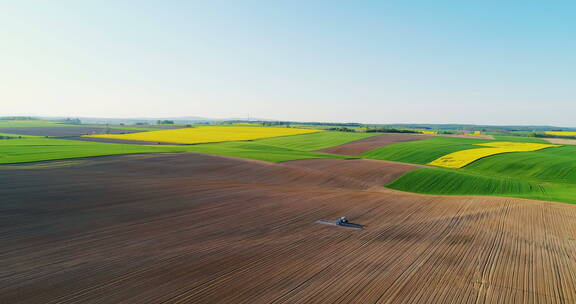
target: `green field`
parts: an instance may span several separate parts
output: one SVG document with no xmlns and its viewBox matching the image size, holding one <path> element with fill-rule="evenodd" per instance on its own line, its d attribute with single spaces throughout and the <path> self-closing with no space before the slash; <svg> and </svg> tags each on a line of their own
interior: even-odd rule
<svg viewBox="0 0 576 304">
<path fill-rule="evenodd" d="M 69 125 L 53 121 L 31 120 L 0 120 L 0 128 L 8 128 L 31 127 L 49 127 L 72 126 L 79 126 L 77 125 L 73 125 L 69 124 Z"/>
<path fill-rule="evenodd" d="M 563 146 L 556 148 L 552 148 L 531 152 L 501 154 L 481 159 L 461 169 L 426 168 L 412 171 L 386 186 L 394 189 L 419 193 L 453 195 L 485 195 L 508 196 L 535 199 L 576 203 L 576 146 Z"/>
<path fill-rule="evenodd" d="M 301 151 L 314 151 L 326 148 L 341 145 L 353 141 L 382 134 L 380 133 L 363 133 L 341 132 L 330 132 L 321 132 L 309 134 L 273 138 L 258 140 L 257 142 L 261 144 Z"/>
<path fill-rule="evenodd" d="M 446 137 L 434 137 L 428 139 L 416 141 L 400 143 L 382 147 L 375 149 L 361 155 L 362 158 L 368 158 L 373 159 L 394 161 L 418 164 L 426 164 L 440 157 L 453 152 L 468 149 L 479 148 L 474 144 L 491 142 L 491 140 Z"/>
<path fill-rule="evenodd" d="M 494 140 L 500 141 L 517 142 L 538 143 L 549 143 L 545 140 L 540 138 L 523 136 L 501 136 L 497 135 L 493 137 L 496 139 Z"/>
<path fill-rule="evenodd" d="M 4 136 L 14 138 L 27 138 L 34 137 L 36 136 L 22 135 L 15 134 L 9 133 L 0 133 L 0 136 Z"/>
<path fill-rule="evenodd" d="M 416 170 L 408 173 L 386 186 L 398 190 L 430 194 L 459 195 L 488 195 L 505 196 L 576 203 L 576 146 L 564 146 L 532 152 L 512 153 L 496 155 L 479 160 L 461 169 L 428 168 Z M 364 154 L 360 157 L 375 159 L 395 161 L 418 164 L 426 164 L 444 155 L 461 150 L 477 148 L 474 144 L 492 141 L 486 140 L 458 138 L 435 137 L 425 140 L 395 144 L 375 149 Z M 547 143 L 543 140 L 538 138 L 509 136 L 496 136 L 494 141 L 503 141 Z"/>
<path fill-rule="evenodd" d="M 346 158 L 342 156 L 310 152 L 316 149 L 344 143 L 365 137 L 365 134 L 356 134 L 360 136 L 352 136 L 348 133 L 330 132 L 316 133 L 261 140 L 191 145 L 137 145 L 102 143 L 57 139 L 29 136 L 13 139 L 0 140 L 0 164 L 29 162 L 110 155 L 141 153 L 184 152 L 191 152 L 230 156 L 274 162 L 279 162 L 299 159 L 316 158 Z"/>
</svg>

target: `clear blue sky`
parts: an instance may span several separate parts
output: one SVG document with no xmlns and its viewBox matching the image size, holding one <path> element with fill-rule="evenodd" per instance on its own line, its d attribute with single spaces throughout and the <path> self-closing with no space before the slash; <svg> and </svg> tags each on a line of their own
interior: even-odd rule
<svg viewBox="0 0 576 304">
<path fill-rule="evenodd" d="M 0 3 L 0 115 L 47 115 L 121 117 L 199 116 L 212 117 L 253 117 L 307 121 L 347 121 L 377 123 L 447 123 L 576 125 L 576 1 L 211 1 L 44 1 L 8 0 Z"/>
</svg>

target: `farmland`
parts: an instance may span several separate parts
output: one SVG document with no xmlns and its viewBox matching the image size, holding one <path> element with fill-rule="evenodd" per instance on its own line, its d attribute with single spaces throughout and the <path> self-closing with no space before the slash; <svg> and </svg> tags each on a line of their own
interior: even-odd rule
<svg viewBox="0 0 576 304">
<path fill-rule="evenodd" d="M 536 151 L 547 148 L 559 147 L 556 145 L 529 143 L 511 142 L 493 142 L 491 143 L 476 144 L 479 146 L 485 146 L 490 148 L 480 148 L 458 151 L 443 156 L 429 163 L 430 165 L 451 168 L 461 168 L 473 162 L 486 157 L 504 153 Z"/>
<path fill-rule="evenodd" d="M 564 146 L 525 153 L 513 153 L 496 155 L 474 162 L 460 170 L 422 169 L 409 173 L 387 186 L 392 188 L 405 191 L 434 194 L 467 195 L 493 195 L 519 197 L 576 203 L 574 187 L 576 183 L 576 166 L 574 159 L 576 147 L 572 146 Z"/>
<path fill-rule="evenodd" d="M 72 126 L 74 125 L 69 125 L 59 122 L 52 121 L 36 120 L 0 120 L 0 128 L 10 128 L 33 127 L 59 127 Z"/>
<path fill-rule="evenodd" d="M 0 141 L 0 164 L 4 164 L 41 161 L 122 154 L 147 153 L 192 152 L 231 156 L 275 162 L 311 158 L 341 158 L 342 156 L 311 152 L 317 149 L 337 144 L 341 144 L 361 138 L 377 135 L 373 134 L 368 135 L 364 134 L 346 133 L 330 132 L 319 132 L 287 137 L 282 137 L 252 141 L 229 142 L 187 146 L 155 145 L 136 145 L 80 141 L 29 136 L 21 138 Z"/>
<path fill-rule="evenodd" d="M 382 135 L 370 137 L 348 143 L 337 145 L 324 149 L 320 150 L 320 152 L 353 156 L 359 155 L 377 148 L 399 143 L 417 141 L 428 138 L 430 136 L 411 134 L 384 134 Z"/>
<path fill-rule="evenodd" d="M 395 161 L 418 164 L 426 164 L 447 154 L 467 149 L 472 149 L 477 148 L 476 144 L 491 142 L 489 140 L 445 137 L 434 137 L 424 140 L 407 142 L 389 145 L 374 149 L 363 154 L 361 157 L 373 159 Z"/>
<path fill-rule="evenodd" d="M 545 134 L 549 135 L 562 136 L 570 137 L 574 137 L 576 136 L 576 132 L 564 131 L 546 131 Z"/>
<path fill-rule="evenodd" d="M 90 134 L 98 134 L 113 133 L 119 134 L 136 132 L 139 130 L 128 129 L 112 128 L 77 126 L 63 126 L 65 125 L 55 126 L 51 126 L 45 127 L 16 127 L 0 128 L 0 132 L 23 135 L 54 137 L 75 137 Z"/>
<path fill-rule="evenodd" d="M 76 166 L 57 168 L 13 167 L 2 170 L 0 194 L 4 198 L 2 234 L 0 301 L 8 303 L 69 302 L 194 303 L 255 303 L 322 302 L 377 303 L 383 299 L 392 303 L 445 302 L 468 303 L 472 300 L 488 303 L 576 301 L 576 283 L 571 270 L 576 267 L 569 254 L 575 250 L 573 220 L 576 210 L 572 205 L 505 198 L 439 197 L 370 189 L 387 181 L 383 179 L 369 181 L 362 177 L 372 175 L 375 165 L 358 164 L 353 175 L 334 175 L 321 168 L 339 168 L 337 163 L 316 165 L 312 160 L 291 164 L 273 164 L 190 154 L 150 154 L 90 159 Z M 351 231 L 313 223 L 320 218 L 334 218 L 343 214 L 368 226 L 365 230 Z M 387 171 L 385 163 L 378 170 Z"/>
<path fill-rule="evenodd" d="M 198 126 L 200 127 L 154 131 L 125 134 L 107 134 L 87 135 L 86 137 L 144 141 L 183 144 L 192 144 L 218 142 L 238 141 L 259 139 L 304 134 L 318 132 L 320 130 L 288 128 L 283 128 L 236 126 L 232 127 L 220 126 Z"/>
<path fill-rule="evenodd" d="M 75 135 L 69 138 L 21 135 L 3 131 L 10 139 L 0 140 L 0 213 L 3 219 L 0 228 L 0 303 L 308 303 L 471 303 L 499 303 L 576 302 L 575 268 L 576 232 L 573 223 L 576 213 L 576 193 L 576 146 L 550 147 L 536 151 L 499 154 L 481 158 L 456 169 L 433 167 L 428 164 L 444 156 L 473 149 L 500 149 L 504 140 L 510 148 L 543 146 L 539 139 L 509 136 L 510 140 L 417 134 L 342 132 L 326 131 L 259 139 L 177 145 L 114 139 L 115 143 L 86 141 L 105 139 L 74 136 L 88 126 L 65 127 L 58 133 L 49 125 L 31 130 L 34 134 Z M 315 223 L 320 219 L 334 219 L 343 215 L 367 228 L 358 231 Z M 220 126 L 233 134 L 237 128 L 260 129 L 252 125 Z M 155 132 L 126 128 L 130 136 Z M 297 130 L 292 128 L 270 128 L 280 130 Z"/>
</svg>

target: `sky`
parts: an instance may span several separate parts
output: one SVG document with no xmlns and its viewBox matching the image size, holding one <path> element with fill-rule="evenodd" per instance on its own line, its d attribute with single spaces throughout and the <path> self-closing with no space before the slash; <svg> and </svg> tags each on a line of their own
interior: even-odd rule
<svg viewBox="0 0 576 304">
<path fill-rule="evenodd" d="M 178 1 L 174 0 L 152 1 L 140 0 L 58 1 L 0 0 L 0 116 L 13 115 L 88 117 L 170 117 L 197 116 L 214 118 L 245 117 L 305 121 L 384 123 L 450 123 L 576 126 L 576 1 L 491 1 L 410 1 L 317 1 L 311 0 L 271 1 Z"/>
</svg>

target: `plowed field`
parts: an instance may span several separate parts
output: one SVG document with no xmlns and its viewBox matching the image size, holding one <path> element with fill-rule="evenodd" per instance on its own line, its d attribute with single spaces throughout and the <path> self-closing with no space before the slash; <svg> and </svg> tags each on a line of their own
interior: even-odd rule
<svg viewBox="0 0 576 304">
<path fill-rule="evenodd" d="M 115 156 L 57 164 L 0 166 L 0 303 L 576 303 L 576 209 L 574 205 L 506 198 L 428 196 L 373 188 L 388 178 L 378 174 L 393 176 L 412 169 L 409 165 L 372 161 L 310 160 L 279 164 L 203 155 L 182 153 L 178 154 Z M 314 223 L 319 219 L 332 219 L 344 215 L 368 228 L 353 230 Z"/>
<path fill-rule="evenodd" d="M 303 159 L 284 163 L 287 165 L 319 170 L 320 172 L 337 176 L 341 178 L 347 178 L 356 183 L 361 183 L 365 188 L 369 188 L 383 190 L 381 187 L 395 180 L 405 173 L 417 168 L 422 168 L 427 166 L 394 162 L 364 159 L 352 159 L 348 160 L 338 159 Z"/>
</svg>

